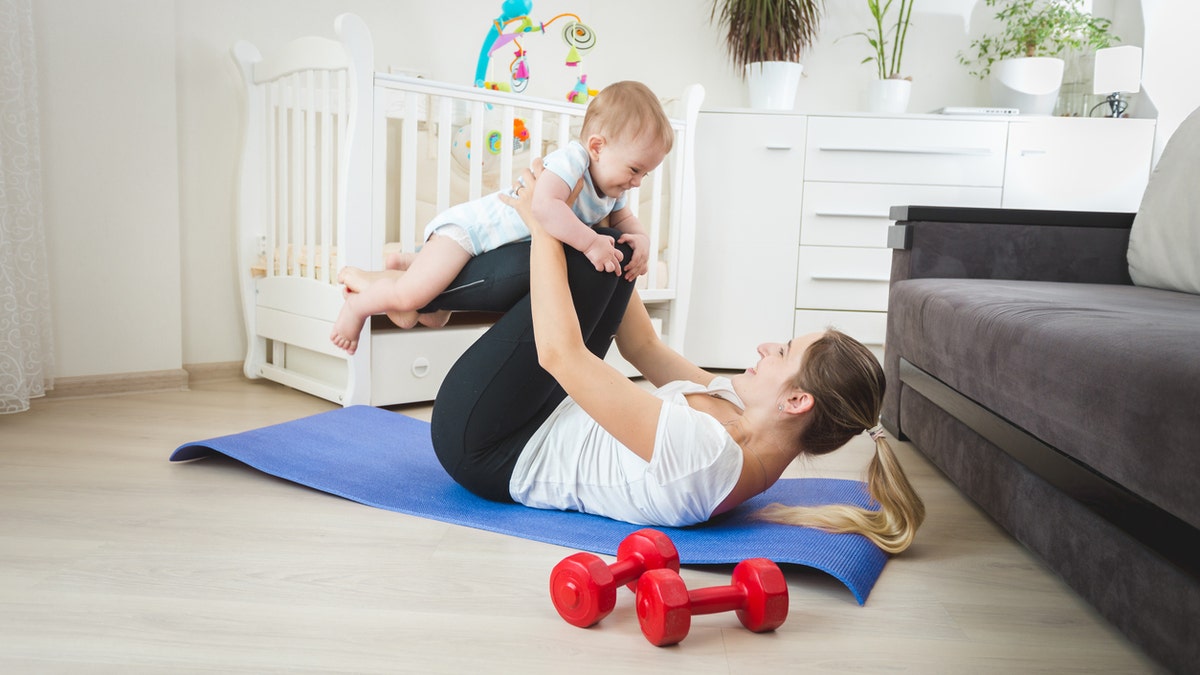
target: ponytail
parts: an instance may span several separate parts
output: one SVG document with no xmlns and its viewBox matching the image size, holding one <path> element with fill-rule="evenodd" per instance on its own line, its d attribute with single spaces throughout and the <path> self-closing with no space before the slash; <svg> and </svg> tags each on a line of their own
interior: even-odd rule
<svg viewBox="0 0 1200 675">
<path fill-rule="evenodd" d="M 881 435 L 875 440 L 876 452 L 867 469 L 867 481 L 869 496 L 880 506 L 877 511 L 850 505 L 836 504 L 809 507 L 769 504 L 756 514 L 761 519 L 784 524 L 811 527 L 834 533 L 854 533 L 863 535 L 888 554 L 896 554 L 906 550 L 911 544 L 925 516 L 925 506 L 908 480 L 886 438 Z"/>
</svg>

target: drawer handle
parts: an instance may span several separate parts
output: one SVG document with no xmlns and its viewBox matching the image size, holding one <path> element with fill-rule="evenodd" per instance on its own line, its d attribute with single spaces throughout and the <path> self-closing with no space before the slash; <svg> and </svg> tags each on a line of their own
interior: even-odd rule
<svg viewBox="0 0 1200 675">
<path fill-rule="evenodd" d="M 422 378 L 428 375 L 430 370 L 430 362 L 425 357 L 418 357 L 412 362 L 411 371 L 414 376 L 418 378 Z"/>
<path fill-rule="evenodd" d="M 1047 150 L 1029 149 L 1024 149 L 1019 152 L 1022 157 L 1029 156 L 1039 156 L 1047 154 Z"/>
<path fill-rule="evenodd" d="M 818 150 L 826 152 L 854 152 L 888 154 L 921 155 L 966 156 L 990 156 L 993 152 L 988 148 L 976 148 L 914 147 L 904 147 L 884 148 L 864 146 L 820 146 Z"/>
<path fill-rule="evenodd" d="M 814 215 L 824 217 L 851 218 L 865 218 L 891 220 L 889 213 L 866 213 L 844 212 L 839 212 L 817 211 Z"/>
<path fill-rule="evenodd" d="M 831 274 L 813 274 L 809 277 L 815 281 L 836 281 L 859 282 L 890 282 L 890 276 L 885 277 L 850 276 Z"/>
<path fill-rule="evenodd" d="M 789 145 L 785 145 L 767 144 L 766 149 L 770 151 L 789 151 L 793 149 L 793 146 Z"/>
</svg>

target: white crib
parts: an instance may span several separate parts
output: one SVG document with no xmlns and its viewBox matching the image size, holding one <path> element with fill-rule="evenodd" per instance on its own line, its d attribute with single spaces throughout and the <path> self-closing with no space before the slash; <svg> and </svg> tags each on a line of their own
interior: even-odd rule
<svg viewBox="0 0 1200 675">
<path fill-rule="evenodd" d="M 237 204 L 238 272 L 248 346 L 243 370 L 247 377 L 269 379 L 341 404 L 389 405 L 432 400 L 448 369 L 495 317 L 459 314 L 445 328 L 398 329 L 381 316 L 367 323 L 356 354 L 349 357 L 328 340 L 342 300 L 336 272 L 344 265 L 380 270 L 389 251 L 415 251 L 425 222 L 443 209 L 510 184 L 523 167 L 577 135 L 584 106 L 375 72 L 370 32 L 358 16 L 343 13 L 334 21 L 338 40 L 313 36 L 296 39 L 266 58 L 244 40 L 232 49 L 245 83 L 245 118 Z M 660 169 L 651 174 L 632 201 L 658 255 L 639 291 L 668 344 L 681 347 L 688 306 L 694 229 L 693 132 L 704 89 L 693 84 L 674 105 L 675 147 Z M 613 351 L 610 358 L 629 375 L 634 373 Z"/>
</svg>

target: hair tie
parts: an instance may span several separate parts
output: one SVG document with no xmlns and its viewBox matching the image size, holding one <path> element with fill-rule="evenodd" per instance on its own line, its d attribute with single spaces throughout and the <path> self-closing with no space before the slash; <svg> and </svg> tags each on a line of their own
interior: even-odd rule
<svg viewBox="0 0 1200 675">
<path fill-rule="evenodd" d="M 881 438 L 885 438 L 885 431 L 882 424 L 878 424 L 866 431 L 873 441 L 877 441 Z"/>
</svg>

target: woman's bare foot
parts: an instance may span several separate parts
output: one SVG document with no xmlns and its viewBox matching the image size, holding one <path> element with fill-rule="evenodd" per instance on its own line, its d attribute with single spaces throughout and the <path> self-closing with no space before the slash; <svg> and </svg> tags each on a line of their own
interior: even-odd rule
<svg viewBox="0 0 1200 675">
<path fill-rule="evenodd" d="M 432 328 L 440 328 L 445 326 L 450 318 L 451 312 L 447 310 L 439 310 L 434 312 L 418 314 L 418 323 L 424 326 Z"/>
<path fill-rule="evenodd" d="M 355 308 L 359 303 L 359 297 L 357 293 L 348 293 L 330 334 L 331 342 L 351 355 L 355 353 L 361 332 L 368 316 Z"/>
<path fill-rule="evenodd" d="M 385 314 L 396 326 L 406 329 L 413 328 L 418 324 L 420 315 L 415 311 L 390 311 Z"/>
</svg>

